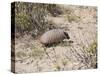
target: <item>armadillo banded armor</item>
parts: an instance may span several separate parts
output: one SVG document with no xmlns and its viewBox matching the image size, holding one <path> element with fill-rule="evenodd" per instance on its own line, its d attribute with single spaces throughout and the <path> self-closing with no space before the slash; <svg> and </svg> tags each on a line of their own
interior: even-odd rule
<svg viewBox="0 0 100 75">
<path fill-rule="evenodd" d="M 67 32 L 64 31 L 64 29 L 55 29 L 48 31 L 43 34 L 40 38 L 40 42 L 45 45 L 48 44 L 52 44 L 53 43 L 62 41 L 67 37 L 68 40 L 69 38 L 69 37 L 67 33 Z"/>
</svg>

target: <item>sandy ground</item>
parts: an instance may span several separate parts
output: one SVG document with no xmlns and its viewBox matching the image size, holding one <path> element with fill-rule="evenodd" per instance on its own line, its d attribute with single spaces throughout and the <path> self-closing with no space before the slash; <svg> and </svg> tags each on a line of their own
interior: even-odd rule
<svg viewBox="0 0 100 75">
<path fill-rule="evenodd" d="M 65 39 L 64 42 L 52 47 L 47 47 L 47 48 L 40 46 L 42 45 L 38 42 L 39 41 L 34 39 L 30 36 L 25 35 L 23 38 L 16 38 L 15 45 L 16 60 L 15 65 L 16 69 L 16 73 L 21 73 L 36 72 L 53 71 L 59 71 L 66 70 L 64 71 L 71 70 L 86 69 L 90 69 L 94 68 L 94 65 L 91 65 L 91 57 L 88 56 L 90 55 L 86 53 L 85 49 L 87 49 L 90 45 L 96 41 L 97 35 L 97 27 L 96 12 L 94 8 L 95 7 L 83 8 L 79 8 L 78 6 L 74 7 L 73 6 L 69 6 L 70 9 L 73 10 L 73 13 L 78 16 L 81 18 L 79 18 L 71 19 L 74 21 L 69 22 L 67 18 L 66 19 L 66 14 L 61 15 L 56 17 L 50 16 L 47 17 L 48 21 L 52 22 L 54 24 L 58 27 L 67 27 L 68 29 L 67 31 L 70 37 L 70 40 Z M 63 6 L 61 7 L 65 8 L 68 6 Z M 96 58 L 95 56 L 92 58 Z M 96 63 L 96 60 L 95 61 Z"/>
</svg>

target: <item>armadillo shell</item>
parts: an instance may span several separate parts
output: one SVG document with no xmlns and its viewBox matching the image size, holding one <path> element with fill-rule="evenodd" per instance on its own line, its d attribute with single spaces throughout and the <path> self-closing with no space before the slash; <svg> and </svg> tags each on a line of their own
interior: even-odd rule
<svg viewBox="0 0 100 75">
<path fill-rule="evenodd" d="M 40 38 L 40 42 L 45 45 L 48 44 L 57 43 L 55 42 L 63 41 L 64 38 L 65 40 L 66 35 L 65 37 L 64 30 L 62 29 L 55 29 L 48 31 L 43 34 Z"/>
</svg>

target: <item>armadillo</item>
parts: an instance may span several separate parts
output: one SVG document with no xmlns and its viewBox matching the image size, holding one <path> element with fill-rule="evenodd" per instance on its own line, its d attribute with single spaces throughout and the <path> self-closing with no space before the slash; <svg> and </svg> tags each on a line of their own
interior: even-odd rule
<svg viewBox="0 0 100 75">
<path fill-rule="evenodd" d="M 45 45 L 56 43 L 64 40 L 65 39 L 70 39 L 70 38 L 67 32 L 63 29 L 53 29 L 51 30 L 50 30 L 44 33 L 40 38 L 40 42 Z"/>
</svg>

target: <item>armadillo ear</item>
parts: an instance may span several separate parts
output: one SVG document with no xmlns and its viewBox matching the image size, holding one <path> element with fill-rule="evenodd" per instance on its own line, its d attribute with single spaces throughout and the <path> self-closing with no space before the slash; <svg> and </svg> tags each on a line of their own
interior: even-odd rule
<svg viewBox="0 0 100 75">
<path fill-rule="evenodd" d="M 70 38 L 67 32 L 64 32 L 64 35 L 68 38 L 66 39 L 70 39 Z"/>
</svg>

